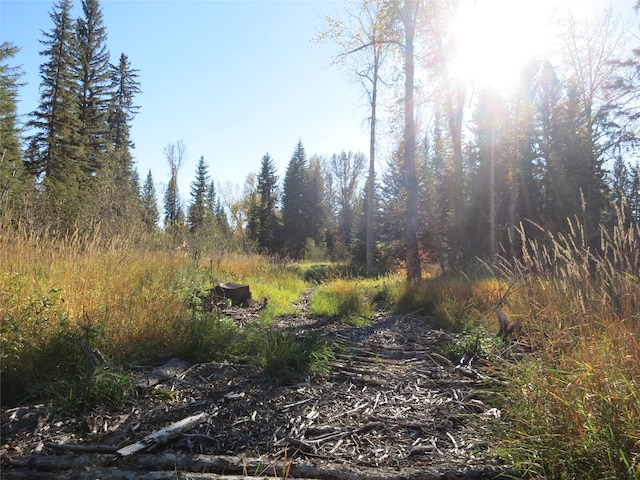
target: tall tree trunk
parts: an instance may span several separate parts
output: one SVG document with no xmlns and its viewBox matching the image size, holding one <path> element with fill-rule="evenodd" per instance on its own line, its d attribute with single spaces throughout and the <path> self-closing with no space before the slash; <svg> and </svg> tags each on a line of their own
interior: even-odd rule
<svg viewBox="0 0 640 480">
<path fill-rule="evenodd" d="M 464 206 L 463 197 L 463 164 L 462 141 L 462 129 L 465 95 L 464 87 L 458 84 L 454 89 L 447 87 L 447 108 L 449 127 L 453 149 L 454 170 L 453 215 L 453 232 L 454 238 L 452 244 L 454 248 L 459 249 L 465 247 L 463 244 L 464 234 L 464 223 L 463 210 Z"/>
<path fill-rule="evenodd" d="M 405 117 L 404 140 L 404 168 L 405 184 L 407 195 L 406 222 L 406 238 L 405 242 L 406 252 L 407 282 L 415 282 L 421 280 L 421 269 L 417 238 L 417 220 L 418 212 L 417 207 L 418 189 L 415 159 L 414 87 L 414 40 L 416 17 L 419 1 L 406 0 L 404 4 L 405 50 Z"/>
<path fill-rule="evenodd" d="M 374 69 L 372 81 L 371 107 L 370 136 L 369 171 L 368 176 L 366 198 L 367 196 L 366 213 L 366 227 L 365 250 L 365 270 L 367 274 L 372 274 L 374 270 L 374 231 L 375 177 L 375 154 L 376 120 L 377 94 L 379 60 L 377 58 L 374 62 Z"/>
<path fill-rule="evenodd" d="M 491 135 L 490 142 L 491 142 L 490 149 L 490 196 L 489 200 L 490 214 L 490 257 L 491 265 L 495 263 L 497 251 L 496 222 L 496 199 L 495 176 L 495 167 L 496 133 L 495 116 L 492 115 Z"/>
</svg>

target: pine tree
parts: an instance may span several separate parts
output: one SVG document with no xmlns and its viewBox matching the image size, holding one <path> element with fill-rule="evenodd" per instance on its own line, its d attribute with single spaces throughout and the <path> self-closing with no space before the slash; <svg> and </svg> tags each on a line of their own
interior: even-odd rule
<svg viewBox="0 0 640 480">
<path fill-rule="evenodd" d="M 38 176 L 44 174 L 44 199 L 46 207 L 40 211 L 46 218 L 47 223 L 52 223 L 57 231 L 61 233 L 73 227 L 82 209 L 81 188 L 86 179 L 83 174 L 88 170 L 84 159 L 83 144 L 81 136 L 81 124 L 78 107 L 79 96 L 74 54 L 77 50 L 76 35 L 70 13 L 72 7 L 71 0 L 60 0 L 54 6 L 50 16 L 54 25 L 52 31 L 43 33 L 45 39 L 40 42 L 46 47 L 39 53 L 48 60 L 40 66 L 41 85 L 40 90 L 41 94 L 40 105 L 32 115 L 32 119 L 29 124 L 36 132 L 31 139 L 27 159 L 31 172 Z"/>
<path fill-rule="evenodd" d="M 250 212 L 253 223 L 254 237 L 260 249 L 268 253 L 276 253 L 280 248 L 280 225 L 276 209 L 278 197 L 277 196 L 277 178 L 274 162 L 268 153 L 261 158 L 261 168 L 257 180 L 257 193 L 255 201 Z"/>
<path fill-rule="evenodd" d="M 149 171 L 142 188 L 141 200 L 142 212 L 142 221 L 146 231 L 150 233 L 156 230 L 159 218 L 159 214 L 157 200 L 156 192 L 151 171 L 150 169 Z"/>
<path fill-rule="evenodd" d="M 8 42 L 2 42 L 0 46 L 0 216 L 11 210 L 20 209 L 19 194 L 26 184 L 26 173 L 21 160 L 19 127 L 17 117 L 18 80 L 22 74 L 18 68 L 9 66 L 7 60 L 13 57 L 20 50 L 16 46 Z"/>
<path fill-rule="evenodd" d="M 134 104 L 134 97 L 141 92 L 140 85 L 138 81 L 138 70 L 132 69 L 128 57 L 123 53 L 120 57 L 118 65 L 111 65 L 111 89 L 113 93 L 109 105 L 108 125 L 111 147 L 116 154 L 117 168 L 123 177 L 130 174 L 132 169 L 132 160 L 131 149 L 135 146 L 130 138 L 130 124 L 140 108 Z"/>
<path fill-rule="evenodd" d="M 308 230 L 309 226 L 308 211 L 309 200 L 308 195 L 308 166 L 305 151 L 301 141 L 299 141 L 289 163 L 284 179 L 282 207 L 283 231 L 285 239 L 287 253 L 294 258 L 299 258 L 302 253 L 306 239 L 310 236 Z"/>
<path fill-rule="evenodd" d="M 194 180 L 191 184 L 191 202 L 188 207 L 187 224 L 191 233 L 202 232 L 208 225 L 208 220 L 212 215 L 215 204 L 215 191 L 208 175 L 208 169 L 203 156 L 201 156 L 196 167 L 196 175 Z"/>
<path fill-rule="evenodd" d="M 109 101 L 111 97 L 111 67 L 109 61 L 109 53 L 106 46 L 107 35 L 99 0 L 82 0 L 83 17 L 78 19 L 76 29 L 77 34 L 76 67 L 78 71 L 79 83 L 79 111 L 81 126 L 81 135 L 84 145 L 84 152 L 87 159 L 88 174 L 93 176 L 99 173 L 106 162 L 108 135 L 107 126 Z"/>
<path fill-rule="evenodd" d="M 324 178 L 321 159 L 315 155 L 309 160 L 308 164 L 307 177 L 308 181 L 307 186 L 307 191 L 303 198 L 306 237 L 311 239 L 318 245 L 325 241 L 326 234 L 327 214 L 327 207 L 325 203 Z"/>
</svg>

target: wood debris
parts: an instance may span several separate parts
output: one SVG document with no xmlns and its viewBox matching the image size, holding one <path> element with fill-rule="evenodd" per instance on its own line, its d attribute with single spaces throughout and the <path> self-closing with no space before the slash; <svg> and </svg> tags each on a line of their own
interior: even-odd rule
<svg viewBox="0 0 640 480">
<path fill-rule="evenodd" d="M 494 478 L 505 471 L 514 477 L 518 475 L 490 451 L 493 429 L 504 427 L 500 412 L 484 392 L 491 387 L 489 376 L 471 366 L 460 368 L 438 353 L 438 346 L 451 339 L 451 334 L 430 328 L 423 316 L 379 316 L 367 327 L 351 327 L 335 319 L 301 316 L 279 319 L 278 328 L 303 336 L 314 335 L 338 339 L 346 348 L 346 353 L 335 359 L 330 373 L 301 379 L 299 384 L 279 386 L 256 366 L 228 363 L 206 363 L 189 366 L 165 376 L 155 376 L 154 384 L 144 381 L 138 405 L 119 415 L 96 411 L 87 418 L 46 428 L 39 425 L 44 410 L 25 409 L 2 415 L 2 465 L 5 478 L 19 478 L 56 468 L 56 478 L 219 478 L 193 475 L 253 475 L 296 478 L 351 479 L 403 479 Z M 63 455 L 55 444 L 100 445 L 117 448 L 121 455 L 75 453 Z M 163 397 L 153 393 L 160 386 L 172 395 Z M 100 476 L 110 468 L 119 474 L 114 476 Z M 79 472 L 94 472 L 86 477 L 68 475 Z M 96 429 L 81 427 L 88 424 L 105 425 Z M 37 444 L 46 454 L 34 455 Z M 153 456 L 145 451 L 154 446 Z"/>
</svg>

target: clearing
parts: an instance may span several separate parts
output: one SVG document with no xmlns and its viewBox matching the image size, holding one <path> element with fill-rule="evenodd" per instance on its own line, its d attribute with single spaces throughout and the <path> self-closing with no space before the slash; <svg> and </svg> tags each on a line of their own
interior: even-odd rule
<svg viewBox="0 0 640 480">
<path fill-rule="evenodd" d="M 517 476 L 517 472 L 490 453 L 492 432 L 505 427 L 499 411 L 491 402 L 501 383 L 479 365 L 456 366 L 437 352 L 453 335 L 430 327 L 429 319 L 415 314 L 399 316 L 379 312 L 365 328 L 345 325 L 337 318 L 319 318 L 306 314 L 307 294 L 298 303 L 298 314 L 276 320 L 276 328 L 303 336 L 311 334 L 340 341 L 346 352 L 332 362 L 330 373 L 313 375 L 287 387 L 278 385 L 258 367 L 239 363 L 205 363 L 192 365 L 175 358 L 162 365 L 135 370 L 140 383 L 138 403 L 124 411 L 107 411 L 98 407 L 84 417 L 61 421 L 53 417 L 43 405 L 24 406 L 2 411 L 2 478 L 119 479 L 190 479 L 259 477 L 338 479 L 490 479 L 500 475 Z M 237 310 L 237 319 L 242 322 L 243 310 Z"/>
</svg>

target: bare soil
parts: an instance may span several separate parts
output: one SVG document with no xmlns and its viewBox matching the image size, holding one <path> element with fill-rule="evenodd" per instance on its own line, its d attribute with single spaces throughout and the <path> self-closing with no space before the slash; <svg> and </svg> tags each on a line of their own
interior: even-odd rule
<svg viewBox="0 0 640 480">
<path fill-rule="evenodd" d="M 193 365 L 174 358 L 164 364 L 133 371 L 139 382 L 139 397 L 135 405 L 120 411 L 107 411 L 100 407 L 80 418 L 62 420 L 52 415 L 44 405 L 30 405 L 1 411 L 1 478 L 135 479 L 240 478 L 250 476 L 289 478 L 357 479 L 448 479 L 514 477 L 518 474 L 491 452 L 492 438 L 497 429 L 505 428 L 500 412 L 491 401 L 500 385 L 479 362 L 464 366 L 455 365 L 437 352 L 453 335 L 431 327 L 428 318 L 417 315 L 395 316 L 380 312 L 365 328 L 343 324 L 339 318 L 318 318 L 306 314 L 307 293 L 300 301 L 297 315 L 278 319 L 276 327 L 303 336 L 311 334 L 338 340 L 345 346 L 345 353 L 332 362 L 330 373 L 313 375 L 286 386 L 278 385 L 257 366 L 238 363 L 204 363 Z M 196 418 L 195 426 L 144 444 L 144 448 L 126 457 L 116 452 L 182 419 Z M 240 323 L 247 322 L 247 315 L 238 309 L 235 315 Z"/>
</svg>

